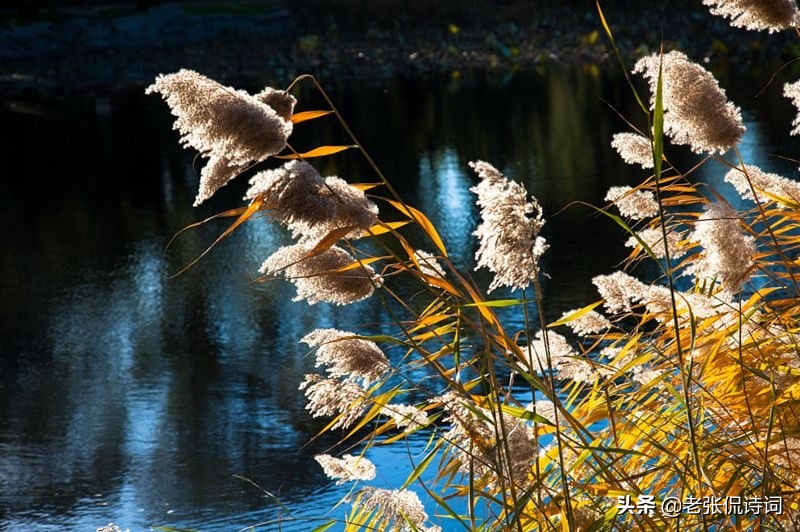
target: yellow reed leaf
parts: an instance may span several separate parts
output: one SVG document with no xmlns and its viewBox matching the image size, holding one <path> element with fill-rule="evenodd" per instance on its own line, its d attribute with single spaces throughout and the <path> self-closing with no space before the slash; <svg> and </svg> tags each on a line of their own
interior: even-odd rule
<svg viewBox="0 0 800 532">
<path fill-rule="evenodd" d="M 347 265 L 332 271 L 331 273 L 340 273 L 356 269 L 370 264 L 383 259 L 387 259 L 392 258 L 389 256 L 384 256 L 380 257 L 372 257 L 364 259 L 359 260 Z"/>
<path fill-rule="evenodd" d="M 421 212 L 421 211 L 397 201 L 392 200 L 388 200 L 388 202 L 401 212 L 418 223 L 426 234 L 432 240 L 444 257 L 448 256 L 443 242 L 431 221 Z"/>
<path fill-rule="evenodd" d="M 781 404 L 789 402 L 795 402 L 800 400 L 800 381 L 788 387 L 782 391 L 774 403 Z"/>
<path fill-rule="evenodd" d="M 420 274 L 428 284 L 444 290 L 450 294 L 457 297 L 461 297 L 464 295 L 454 287 L 451 283 L 446 280 L 439 277 L 432 276 L 421 273 Z"/>
<path fill-rule="evenodd" d="M 364 236 L 375 236 L 383 234 L 408 224 L 411 220 L 404 220 L 406 221 L 390 222 L 379 222 L 371 227 L 365 231 Z"/>
<path fill-rule="evenodd" d="M 197 257 L 175 274 L 169 277 L 173 278 L 181 274 L 199 261 L 207 254 L 220 242 L 231 234 L 234 230 L 248 219 L 262 207 L 262 200 L 256 199 L 242 212 L 233 224 L 218 237 Z M 221 214 L 227 216 L 227 215 L 234 216 L 238 210 L 232 210 Z"/>
<path fill-rule="evenodd" d="M 312 110 L 310 111 L 305 111 L 293 114 L 290 119 L 293 124 L 296 124 L 331 114 L 334 111 L 326 110 Z"/>
<path fill-rule="evenodd" d="M 383 185 L 383 183 L 354 183 L 349 185 L 351 186 L 362 191 L 366 191 Z"/>
<path fill-rule="evenodd" d="M 355 228 L 351 227 L 344 227 L 333 230 L 316 244 L 314 248 L 305 255 L 302 260 L 308 259 L 321 253 L 329 249 L 337 242 L 351 232 Z"/>
<path fill-rule="evenodd" d="M 211 216 L 201 221 L 193 223 L 179 230 L 170 240 L 165 247 L 165 253 L 178 236 L 189 230 L 204 224 L 214 219 L 225 217 L 239 216 L 247 210 L 247 207 L 241 207 L 229 210 Z"/>
<path fill-rule="evenodd" d="M 476 307 L 482 316 L 492 325 L 502 330 L 500 323 L 488 306 L 482 305 Z M 479 293 L 468 283 L 459 276 L 459 278 L 474 302 L 479 303 L 483 302 L 483 299 Z"/>
<path fill-rule="evenodd" d="M 601 300 L 586 306 L 580 309 L 575 311 L 564 317 L 558 320 L 547 325 L 547 328 L 551 328 L 565 324 L 575 320 L 583 316 L 604 302 Z"/>
<path fill-rule="evenodd" d="M 450 315 L 446 314 L 435 314 L 433 315 L 427 316 L 417 321 L 415 325 L 409 332 L 414 332 L 420 329 L 429 325 L 435 324 L 440 322 L 451 317 Z"/>
<path fill-rule="evenodd" d="M 275 158 L 282 159 L 305 159 L 325 156 L 335 154 L 357 146 L 350 145 L 329 145 L 319 147 L 303 153 L 295 153 L 275 156 Z"/>
</svg>

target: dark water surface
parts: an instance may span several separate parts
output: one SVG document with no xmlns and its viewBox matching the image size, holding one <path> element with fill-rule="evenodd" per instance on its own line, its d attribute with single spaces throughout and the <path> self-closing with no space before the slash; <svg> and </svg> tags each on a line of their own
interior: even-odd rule
<svg viewBox="0 0 800 532">
<path fill-rule="evenodd" d="M 277 247 L 290 242 L 285 232 L 263 220 L 251 221 L 186 274 L 169 279 L 225 226 L 211 224 L 185 235 L 165 254 L 167 240 L 184 226 L 239 204 L 247 179 L 231 185 L 200 210 L 190 207 L 198 183 L 190 151 L 180 150 L 166 105 L 156 98 L 135 94 L 44 102 L 4 101 L 0 117 L 0 219 L 4 231 L 0 256 L 0 530 L 92 530 L 111 521 L 135 531 L 163 525 L 210 531 L 234 530 L 283 519 L 282 530 L 309 530 L 309 521 L 295 521 L 259 489 L 235 476 L 242 476 L 275 495 L 297 515 L 321 515 L 349 489 L 328 481 L 312 458 L 335 442 L 329 436 L 311 441 L 322 425 L 305 414 L 297 387 L 314 362 L 296 340 L 317 327 L 351 328 L 367 323 L 367 330 L 391 332 L 389 317 L 377 297 L 346 308 L 291 302 L 293 288 L 287 283 L 250 284 L 260 264 Z M 609 185 L 632 184 L 644 175 L 624 165 L 609 147 L 611 135 L 626 126 L 602 100 L 641 123 L 623 79 L 592 66 L 510 76 L 329 87 L 356 134 L 408 202 L 428 213 L 439 229 L 456 264 L 472 269 L 477 211 L 468 188 L 476 182 L 467 161 L 484 158 L 526 185 L 547 210 L 546 235 L 552 246 L 545 260 L 547 306 L 552 316 L 596 300 L 589 278 L 612 270 L 625 253 L 623 233 L 581 206 L 557 211 L 575 199 L 600 204 Z M 744 108 L 749 131 L 741 147 L 746 160 L 793 176 L 794 165 L 769 154 L 793 155 L 797 147 L 784 140 L 792 114 L 777 85 L 755 100 L 760 83 L 739 81 L 729 92 Z M 380 466 L 376 486 L 397 488 L 408 473 L 406 448 L 381 449 L 369 455 Z M 294 144 L 298 149 L 347 141 L 331 119 L 301 126 Z M 320 161 L 320 169 L 359 182 L 376 180 L 354 151 Z M 716 184 L 722 171 L 719 165 L 702 176 Z M 420 452 L 425 435 L 412 442 L 410 452 Z M 433 519 L 448 530 L 448 521 Z"/>
</svg>

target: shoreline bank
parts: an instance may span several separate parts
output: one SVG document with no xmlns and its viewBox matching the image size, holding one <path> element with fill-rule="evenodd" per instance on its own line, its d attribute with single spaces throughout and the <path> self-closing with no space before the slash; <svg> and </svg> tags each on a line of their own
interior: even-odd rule
<svg viewBox="0 0 800 532">
<path fill-rule="evenodd" d="M 347 27 L 331 16 L 311 23 L 274 0 L 258 2 L 197 3 L 166 3 L 145 9 L 64 8 L 43 13 L 36 19 L 21 20 L 8 13 L 0 21 L 0 92 L 3 96 L 45 98 L 81 93 L 112 94 L 148 85 L 157 74 L 189 67 L 222 82 L 239 86 L 286 85 L 298 74 L 311 73 L 323 79 L 367 80 L 444 74 L 470 70 L 504 73 L 556 63 L 591 64 L 617 66 L 595 10 L 591 8 L 545 8 L 534 12 L 526 24 L 508 20 L 496 24 L 462 25 L 439 19 L 415 26 L 412 21 L 372 22 L 358 28 Z M 623 10 L 606 12 L 624 56 L 632 63 L 635 58 L 657 50 L 663 32 L 665 49 L 681 49 L 697 61 L 777 68 L 800 55 L 800 38 L 787 32 L 764 41 L 762 34 L 732 28 L 700 7 L 693 11 L 654 9 L 644 14 Z"/>
</svg>

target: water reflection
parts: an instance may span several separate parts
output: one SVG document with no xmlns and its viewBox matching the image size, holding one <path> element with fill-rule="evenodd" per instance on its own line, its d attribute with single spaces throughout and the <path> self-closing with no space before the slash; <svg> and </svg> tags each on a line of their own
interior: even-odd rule
<svg viewBox="0 0 800 532">
<path fill-rule="evenodd" d="M 169 279 L 225 227 L 214 223 L 184 235 L 165 255 L 166 240 L 182 227 L 239 202 L 245 182 L 228 185 L 215 200 L 197 211 L 190 208 L 198 177 L 191 156 L 179 149 L 166 106 L 135 93 L 97 101 L 80 99 L 36 105 L 36 113 L 13 111 L 20 106 L 5 106 L 1 116 L 0 173 L 13 177 L 0 197 L 0 221 L 7 230 L 0 254 L 0 504 L 0 529 L 91 530 L 112 520 L 135 531 L 158 524 L 218 531 L 273 520 L 284 514 L 262 492 L 232 475 L 242 475 L 275 494 L 301 515 L 316 515 L 347 492 L 324 478 L 312 457 L 334 443 L 330 437 L 311 440 L 322 424 L 306 415 L 297 386 L 314 365 L 297 339 L 316 327 L 350 328 L 363 322 L 374 333 L 391 332 L 391 320 L 378 296 L 343 310 L 290 302 L 295 292 L 289 283 L 250 284 L 264 257 L 289 240 L 285 232 L 264 220 L 251 221 L 185 275 Z M 556 212 L 575 199 L 599 204 L 608 186 L 635 182 L 641 175 L 623 165 L 607 147 L 612 133 L 625 127 L 600 101 L 601 97 L 628 116 L 635 116 L 622 80 L 591 68 L 536 72 L 499 79 L 433 80 L 425 84 L 398 81 L 381 86 L 331 88 L 342 111 L 404 198 L 431 215 L 458 266 L 472 268 L 477 214 L 469 188 L 476 182 L 466 162 L 484 158 L 527 186 L 544 204 L 551 249 L 546 256 L 546 304 L 552 316 L 595 300 L 588 278 L 611 270 L 626 253 L 615 225 L 577 206 Z M 742 145 L 743 156 L 770 171 L 786 171 L 786 165 L 767 155 L 773 150 L 790 153 L 791 144 L 775 146 L 776 127 L 755 109 L 747 115 L 748 133 Z M 322 170 L 356 181 L 376 180 L 356 153 L 347 153 L 321 162 Z M 382 464 L 378 485 L 398 484 L 405 475 L 403 450 L 375 449 L 373 457 Z M 344 141 L 334 122 L 324 120 L 297 131 L 297 145 Z M 283 530 L 307 530 L 307 522 L 285 522 Z M 503 317 L 515 328 L 522 319 L 511 309 Z M 717 185 L 710 165 L 702 178 Z M 758 105 L 777 105 L 765 96 Z"/>
</svg>

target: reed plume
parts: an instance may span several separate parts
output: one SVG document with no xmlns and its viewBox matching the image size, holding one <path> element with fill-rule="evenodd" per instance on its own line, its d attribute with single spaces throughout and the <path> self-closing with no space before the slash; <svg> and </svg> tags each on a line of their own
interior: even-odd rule
<svg viewBox="0 0 800 532">
<path fill-rule="evenodd" d="M 469 189 L 478 196 L 477 203 L 481 209 L 481 222 L 474 234 L 478 237 L 480 246 L 476 254 L 477 268 L 485 267 L 496 275 L 488 289 L 489 293 L 501 286 L 507 286 L 513 289 L 524 289 L 530 285 L 538 271 L 538 261 L 548 247 L 544 239 L 539 235 L 544 224 L 541 206 L 535 198 L 528 199 L 528 194 L 523 186 L 508 179 L 494 167 L 484 161 L 477 161 L 469 164 L 481 178 L 480 184 Z"/>
<path fill-rule="evenodd" d="M 362 378 L 365 385 L 378 379 L 390 369 L 389 361 L 381 349 L 373 342 L 364 339 L 354 338 L 354 333 L 347 332 L 334 329 L 318 329 L 301 338 L 301 342 L 317 349 L 316 357 L 317 367 L 326 366 L 328 374 L 333 377 Z"/>
<path fill-rule="evenodd" d="M 364 457 L 347 454 L 343 455 L 342 458 L 337 458 L 327 454 L 319 454 L 314 457 L 323 469 L 324 473 L 330 478 L 336 481 L 336 485 L 340 485 L 350 481 L 363 480 L 371 480 L 375 478 L 376 474 L 376 467 L 371 461 Z"/>
<path fill-rule="evenodd" d="M 361 190 L 334 176 L 322 177 L 313 166 L 304 161 L 292 160 L 278 168 L 257 173 L 250 180 L 251 185 L 245 196 L 245 200 L 258 200 L 273 218 L 285 225 L 296 238 L 315 241 L 338 229 L 352 228 L 347 238 L 357 238 L 378 221 L 378 208 Z"/>
<path fill-rule="evenodd" d="M 655 98 L 660 69 L 662 73 L 662 86 L 664 133 L 676 144 L 687 145 L 696 153 L 723 153 L 737 144 L 744 134 L 745 130 L 739 108 L 728 101 L 725 93 L 711 74 L 701 66 L 689 60 L 685 54 L 677 51 L 672 51 L 663 55 L 655 54 L 642 58 L 636 63 L 633 72 L 642 74 L 649 83 L 651 91 L 651 106 L 655 106 Z"/>
<path fill-rule="evenodd" d="M 181 142 L 186 146 L 194 148 L 211 159 L 201 172 L 200 188 L 194 204 L 199 205 L 210 197 L 250 163 L 261 161 L 283 150 L 292 131 L 291 114 L 295 101 L 293 97 L 281 91 L 270 91 L 267 99 L 279 107 L 283 116 L 267 103 L 243 91 L 224 86 L 192 70 L 183 69 L 173 74 L 159 75 L 153 84 L 146 88 L 146 94 L 160 93 L 176 118 L 174 126 L 181 134 Z"/>
<path fill-rule="evenodd" d="M 357 262 L 348 252 L 337 246 L 333 246 L 323 252 L 312 255 L 313 246 L 306 243 L 299 243 L 294 245 L 282 247 L 272 254 L 261 266 L 260 272 L 265 274 L 282 275 L 291 281 L 297 289 L 296 301 L 304 300 L 311 305 L 321 302 L 326 302 L 338 305 L 345 305 L 366 299 L 373 294 L 374 288 L 383 282 L 370 266 L 363 265 L 341 272 L 335 271 Z"/>
<path fill-rule="evenodd" d="M 645 169 L 654 168 L 652 148 L 649 139 L 639 134 L 631 133 L 618 133 L 613 136 L 611 145 L 619 154 L 624 161 L 629 164 L 636 164 Z"/>
<path fill-rule="evenodd" d="M 703 4 L 710 7 L 710 13 L 729 19 L 731 26 L 758 31 L 765 30 L 769 33 L 780 31 L 798 25 L 798 8 L 795 0 L 703 0 Z"/>
</svg>

